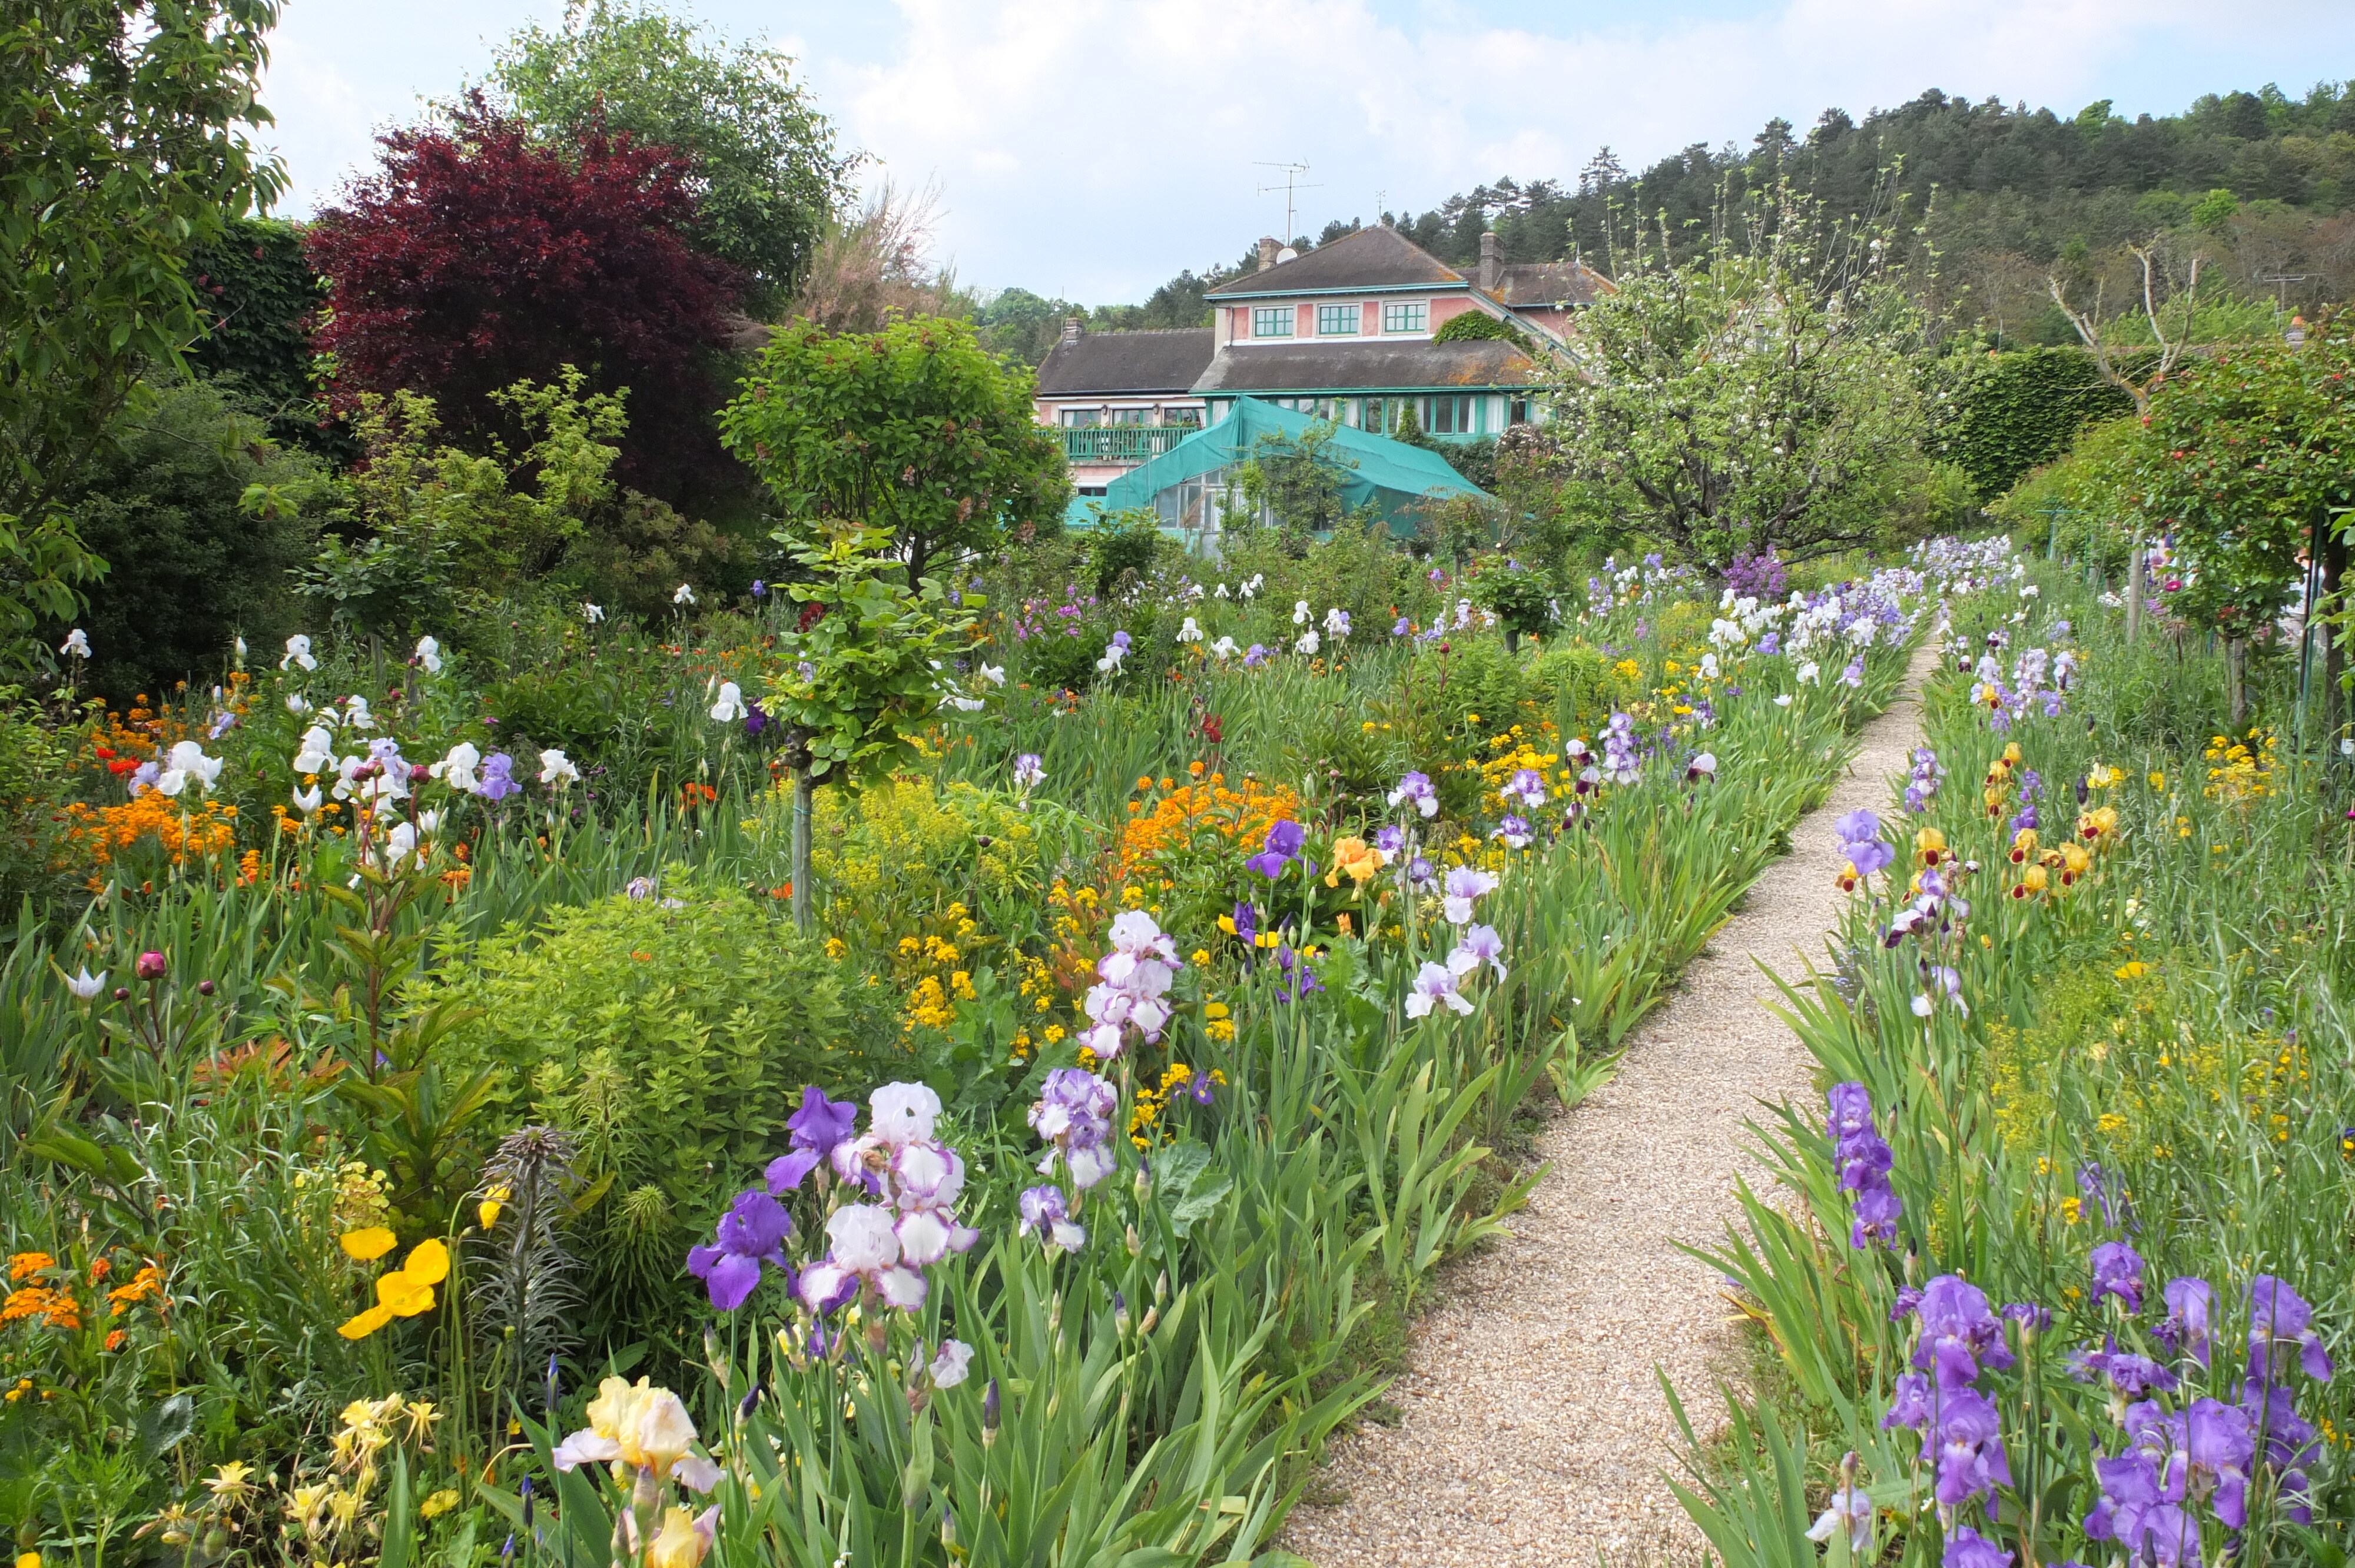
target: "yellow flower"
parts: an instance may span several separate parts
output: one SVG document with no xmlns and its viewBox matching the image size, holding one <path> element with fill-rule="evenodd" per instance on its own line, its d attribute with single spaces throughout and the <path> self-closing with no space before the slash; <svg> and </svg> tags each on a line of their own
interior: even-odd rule
<svg viewBox="0 0 2355 1568">
<path fill-rule="evenodd" d="M 461 1500 L 460 1494 L 456 1489 L 445 1489 L 430 1495 L 421 1505 L 420 1510 L 423 1517 L 430 1519 L 437 1518 L 455 1508 Z"/>
<path fill-rule="evenodd" d="M 372 1261 L 388 1254 L 396 1244 L 397 1238 L 391 1230 L 378 1225 L 346 1233 L 339 1237 L 339 1244 L 346 1254 L 357 1260 Z"/>
<path fill-rule="evenodd" d="M 2115 977 L 2121 980 L 2132 980 L 2137 979 L 2148 972 L 2149 966 L 2138 959 L 2127 963 L 2114 971 Z"/>
<path fill-rule="evenodd" d="M 2147 778 L 2150 788 L 2156 790 L 2165 789 L 2165 776 L 2163 772 L 2157 770 L 2152 770 Z"/>
<path fill-rule="evenodd" d="M 2075 1197 L 2063 1198 L 2061 1206 L 2062 1213 L 2066 1223 L 2073 1225 L 2079 1224 L 2082 1217 L 2082 1206 L 2081 1200 Z"/>
<path fill-rule="evenodd" d="M 1946 842 L 1942 832 L 1934 828 L 1925 827 L 1917 831 L 1914 841 L 1916 849 L 1925 864 L 1935 865 L 1946 849 Z"/>
<path fill-rule="evenodd" d="M 218 1466 L 215 1477 L 206 1478 L 204 1484 L 215 1498 L 226 1502 L 240 1500 L 252 1492 L 249 1478 L 252 1473 L 252 1467 L 242 1462 L 233 1461 Z"/>
<path fill-rule="evenodd" d="M 340 1326 L 338 1331 L 342 1337 L 353 1340 L 362 1339 L 387 1326 L 392 1319 L 394 1314 L 389 1308 L 380 1305 L 369 1308 L 357 1315 Z"/>
<path fill-rule="evenodd" d="M 477 1214 L 481 1228 L 486 1232 L 495 1227 L 505 1203 L 511 1196 L 509 1189 L 503 1184 L 488 1190 L 483 1202 L 478 1204 Z"/>
<path fill-rule="evenodd" d="M 18 1554 L 16 1560 L 16 1568 L 42 1568 L 43 1561 L 41 1554 L 37 1551 L 27 1551 Z"/>
<path fill-rule="evenodd" d="M 2115 784 L 2124 777 L 2117 768 L 2096 763 L 2090 768 L 2086 777 L 2088 785 L 2096 789 L 2105 789 Z"/>
<path fill-rule="evenodd" d="M 647 1548 L 645 1559 L 645 1568 L 698 1568 L 709 1544 L 694 1525 L 693 1516 L 684 1508 L 674 1507 L 666 1510 L 662 1527 Z"/>
</svg>

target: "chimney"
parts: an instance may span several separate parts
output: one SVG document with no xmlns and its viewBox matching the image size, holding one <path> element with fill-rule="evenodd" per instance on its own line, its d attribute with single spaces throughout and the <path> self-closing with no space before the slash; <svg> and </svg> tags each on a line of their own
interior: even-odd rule
<svg viewBox="0 0 2355 1568">
<path fill-rule="evenodd" d="M 1082 318 L 1075 316 L 1068 316 L 1063 319 L 1060 338 L 1061 343 L 1069 344 L 1077 342 L 1082 334 Z"/>
<path fill-rule="evenodd" d="M 1501 282 L 1502 270 L 1498 238 L 1494 231 L 1486 231 L 1481 235 L 1480 258 L 1477 277 L 1478 287 L 1483 291 L 1494 294 Z"/>
<path fill-rule="evenodd" d="M 1263 237 L 1258 243 L 1259 270 L 1264 271 L 1276 265 L 1277 255 L 1282 242 L 1273 237 Z"/>
</svg>

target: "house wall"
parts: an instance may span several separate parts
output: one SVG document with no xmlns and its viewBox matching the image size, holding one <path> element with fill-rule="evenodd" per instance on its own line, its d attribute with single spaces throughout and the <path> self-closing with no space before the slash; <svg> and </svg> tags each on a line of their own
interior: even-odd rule
<svg viewBox="0 0 2355 1568">
<path fill-rule="evenodd" d="M 1430 328 L 1434 332 L 1448 320 L 1465 313 L 1478 308 L 1467 295 L 1456 294 L 1434 297 L 1431 302 L 1429 316 Z"/>
</svg>

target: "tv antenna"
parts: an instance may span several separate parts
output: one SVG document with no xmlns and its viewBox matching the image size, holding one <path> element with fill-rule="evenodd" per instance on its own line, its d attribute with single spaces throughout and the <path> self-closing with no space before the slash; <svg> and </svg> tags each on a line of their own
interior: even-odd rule
<svg viewBox="0 0 2355 1568">
<path fill-rule="evenodd" d="M 1296 177 L 1310 171 L 1311 166 L 1304 163 L 1284 163 L 1255 161 L 1254 165 L 1282 170 L 1285 176 L 1282 188 L 1286 199 L 1286 216 L 1283 243 L 1289 248 L 1297 233 L 1295 194 L 1297 189 L 1321 188 L 1321 183 L 1300 183 Z M 1257 194 L 1272 194 L 1279 187 L 1271 185 L 1258 187 Z"/>
<path fill-rule="evenodd" d="M 2314 275 L 2277 272 L 2258 274 L 2254 280 L 2261 284 L 2270 282 L 2277 285 L 2277 309 L 2286 309 L 2286 291 L 2288 284 L 2311 281 Z"/>
</svg>

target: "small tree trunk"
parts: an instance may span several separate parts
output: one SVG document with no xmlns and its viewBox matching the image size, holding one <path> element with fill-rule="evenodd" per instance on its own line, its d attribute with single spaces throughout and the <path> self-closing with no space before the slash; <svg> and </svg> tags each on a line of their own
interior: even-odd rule
<svg viewBox="0 0 2355 1568">
<path fill-rule="evenodd" d="M 2346 673 L 2345 645 L 2336 626 L 2322 623 L 2317 627 L 2323 641 L 2324 730 L 2335 744 L 2349 718 L 2349 701 L 2341 684 Z M 2321 615 L 2344 610 L 2350 552 L 2348 536 L 2331 530 L 2327 521 L 2322 548 L 2319 591 L 2308 612 L 2308 621 L 2317 621 Z"/>
<path fill-rule="evenodd" d="M 793 915 L 797 930 L 805 933 L 809 930 L 812 911 L 811 861 L 811 835 L 815 781 L 806 768 L 795 769 L 791 869 L 792 886 L 791 898 Z"/>
<path fill-rule="evenodd" d="M 2225 647 L 2226 694 L 2232 733 L 2237 737 L 2245 725 L 2247 715 L 2246 675 L 2247 642 L 2245 639 L 2237 637 L 2227 640 Z"/>
<path fill-rule="evenodd" d="M 2126 595 L 2126 638 L 2129 644 L 2137 644 L 2141 620 L 2144 546 L 2140 530 L 2137 529 L 2132 537 L 2130 558 L 2127 567 Z"/>
</svg>

